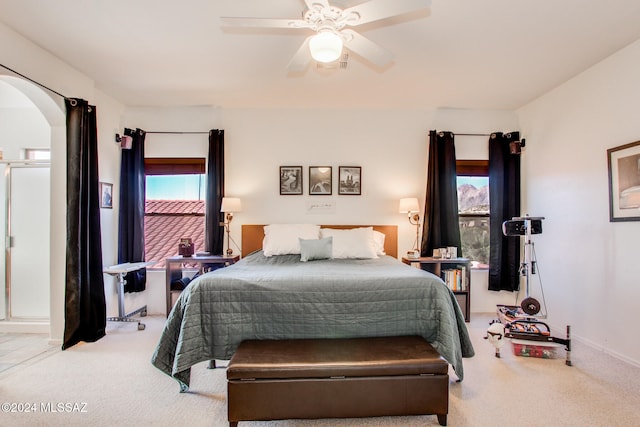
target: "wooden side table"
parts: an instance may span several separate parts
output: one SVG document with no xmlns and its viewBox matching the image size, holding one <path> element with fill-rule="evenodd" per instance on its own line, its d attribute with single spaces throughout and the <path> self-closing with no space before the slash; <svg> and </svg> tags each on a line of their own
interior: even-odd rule
<svg viewBox="0 0 640 427">
<path fill-rule="evenodd" d="M 422 269 L 430 272 L 443 279 L 453 292 L 462 310 L 466 322 L 470 322 L 470 299 L 471 279 L 470 260 L 467 258 L 444 258 L 422 257 L 414 259 L 403 257 L 402 262 L 409 265 L 415 265 Z M 450 278 L 456 275 L 450 275 L 446 270 L 459 270 L 461 279 L 459 283 L 460 287 L 456 287 Z"/>
<path fill-rule="evenodd" d="M 187 257 L 178 255 L 166 259 L 166 311 L 167 317 L 172 308 L 172 292 L 180 293 L 182 291 L 171 291 L 171 283 L 175 280 L 181 278 L 184 270 L 196 270 L 202 274 L 215 269 L 233 264 L 240 259 L 239 255 L 229 257 L 220 255 L 195 256 Z"/>
</svg>

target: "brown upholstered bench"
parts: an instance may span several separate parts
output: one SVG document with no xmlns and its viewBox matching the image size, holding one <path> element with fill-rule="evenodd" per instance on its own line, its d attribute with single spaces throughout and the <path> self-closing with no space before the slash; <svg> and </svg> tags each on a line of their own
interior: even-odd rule
<svg viewBox="0 0 640 427">
<path fill-rule="evenodd" d="M 448 363 L 420 336 L 345 339 L 257 340 L 242 342 L 229 363 L 227 370 L 228 388 L 228 418 L 230 427 L 236 427 L 239 421 L 321 418 L 334 418 L 436 414 L 440 425 L 446 425 L 449 395 Z"/>
</svg>

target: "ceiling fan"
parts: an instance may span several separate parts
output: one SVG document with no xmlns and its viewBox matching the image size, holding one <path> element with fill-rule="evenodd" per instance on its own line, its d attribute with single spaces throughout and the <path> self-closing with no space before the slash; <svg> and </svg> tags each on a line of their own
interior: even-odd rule
<svg viewBox="0 0 640 427">
<path fill-rule="evenodd" d="M 312 58 L 320 63 L 332 63 L 340 58 L 344 47 L 379 67 L 383 67 L 389 64 L 393 59 L 393 55 L 382 47 L 349 28 L 428 8 L 432 0 L 371 0 L 344 9 L 331 5 L 328 0 L 304 0 L 306 8 L 303 12 L 302 19 L 277 19 L 263 18 L 221 17 L 222 23 L 229 26 L 259 28 L 308 29 L 316 33 L 306 38 L 287 66 L 291 72 L 303 72 Z"/>
</svg>

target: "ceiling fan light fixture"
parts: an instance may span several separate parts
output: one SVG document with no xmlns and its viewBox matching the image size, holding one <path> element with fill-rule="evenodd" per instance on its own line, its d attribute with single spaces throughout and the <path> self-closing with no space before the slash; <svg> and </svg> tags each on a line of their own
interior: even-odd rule
<svg viewBox="0 0 640 427">
<path fill-rule="evenodd" d="M 321 31 L 309 40 L 309 46 L 312 58 L 316 61 L 324 63 L 328 63 L 333 62 L 340 58 L 343 46 L 343 41 L 341 37 L 334 32 L 329 30 Z"/>
</svg>

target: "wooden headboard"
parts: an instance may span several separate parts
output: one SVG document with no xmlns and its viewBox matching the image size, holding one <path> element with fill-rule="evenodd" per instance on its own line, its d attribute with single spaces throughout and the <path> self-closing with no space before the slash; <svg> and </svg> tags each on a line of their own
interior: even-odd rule
<svg viewBox="0 0 640 427">
<path fill-rule="evenodd" d="M 242 257 L 262 248 L 262 244 L 264 237 L 264 225 L 242 224 Z M 398 236 L 397 225 L 373 225 L 373 229 L 385 234 L 385 253 L 390 256 L 397 257 L 397 244 Z M 323 228 L 348 229 L 362 227 L 368 227 L 372 225 L 320 225 Z"/>
</svg>

